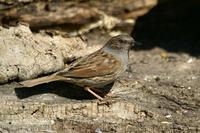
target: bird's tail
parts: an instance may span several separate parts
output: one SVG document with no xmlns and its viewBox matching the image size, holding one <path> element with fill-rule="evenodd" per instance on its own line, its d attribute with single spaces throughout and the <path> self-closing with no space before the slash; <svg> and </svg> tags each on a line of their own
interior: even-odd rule
<svg viewBox="0 0 200 133">
<path fill-rule="evenodd" d="M 64 80 L 64 77 L 53 75 L 49 75 L 51 76 L 47 76 L 35 79 L 23 81 L 18 83 L 22 85 L 25 87 L 31 87 L 45 83 L 48 83 L 54 81 Z"/>
</svg>

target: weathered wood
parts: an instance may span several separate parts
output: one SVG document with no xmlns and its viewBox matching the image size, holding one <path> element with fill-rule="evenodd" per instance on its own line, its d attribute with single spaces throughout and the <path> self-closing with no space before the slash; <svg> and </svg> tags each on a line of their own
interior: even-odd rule
<svg viewBox="0 0 200 133">
<path fill-rule="evenodd" d="M 79 57 L 84 55 L 88 52 L 85 52 L 86 45 L 80 38 L 76 37 L 70 37 L 72 38 L 64 37 L 60 36 L 62 35 L 57 35 L 51 36 L 47 34 L 43 34 L 39 33 L 34 35 L 30 30 L 28 26 L 20 25 L 17 27 L 11 27 L 7 29 L 0 26 L 0 83 L 4 83 L 9 81 L 18 79 L 19 80 L 23 80 L 33 78 L 39 76 L 37 75 L 45 74 L 57 71 L 64 68 L 65 63 L 74 57 Z"/>
<path fill-rule="evenodd" d="M 33 1 L 29 0 L 27 1 L 14 1 L 16 2 L 8 1 L 2 1 L 0 4 L 0 12 L 1 10 L 0 19 L 2 24 L 6 25 L 10 24 L 12 25 L 16 23 L 16 21 L 21 21 L 29 23 L 31 28 L 37 30 L 41 28 L 51 27 L 60 25 L 64 28 L 61 30 L 66 30 L 74 35 L 78 30 L 78 34 L 81 34 L 97 28 L 104 28 L 107 30 L 113 29 L 113 28 L 118 26 L 120 27 L 128 25 L 130 30 L 133 25 L 137 17 L 144 15 L 146 13 L 153 7 L 157 4 L 157 0 L 109 0 L 105 1 L 97 0 L 81 1 L 83 0 L 57 1 Z"/>
</svg>

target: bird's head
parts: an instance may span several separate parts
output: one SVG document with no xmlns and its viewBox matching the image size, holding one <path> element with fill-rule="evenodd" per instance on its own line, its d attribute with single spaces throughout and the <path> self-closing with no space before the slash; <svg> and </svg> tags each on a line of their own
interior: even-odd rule
<svg viewBox="0 0 200 133">
<path fill-rule="evenodd" d="M 121 34 L 123 35 L 118 35 L 113 37 L 105 44 L 104 48 L 108 48 L 114 50 L 125 51 L 129 51 L 129 50 L 133 45 L 134 47 L 134 42 L 135 42 L 133 38 L 130 36 L 126 34 Z"/>
</svg>

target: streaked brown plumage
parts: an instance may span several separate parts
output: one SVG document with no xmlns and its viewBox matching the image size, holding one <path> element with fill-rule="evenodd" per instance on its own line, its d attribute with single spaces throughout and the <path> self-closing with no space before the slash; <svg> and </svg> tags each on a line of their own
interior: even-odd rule
<svg viewBox="0 0 200 133">
<path fill-rule="evenodd" d="M 101 88 L 108 84 L 113 82 L 127 69 L 128 63 L 128 53 L 130 48 L 133 44 L 134 42 L 133 38 L 128 35 L 119 35 L 110 39 L 102 48 L 95 52 L 89 55 L 85 56 L 78 60 L 74 62 L 67 68 L 63 70 L 57 72 L 49 76 L 42 77 L 37 79 L 29 80 L 20 82 L 20 84 L 26 87 L 31 87 L 37 85 L 54 81 L 63 81 L 77 85 L 83 87 L 88 91 L 94 95 L 101 100 L 103 99 L 92 91 L 91 88 Z"/>
</svg>

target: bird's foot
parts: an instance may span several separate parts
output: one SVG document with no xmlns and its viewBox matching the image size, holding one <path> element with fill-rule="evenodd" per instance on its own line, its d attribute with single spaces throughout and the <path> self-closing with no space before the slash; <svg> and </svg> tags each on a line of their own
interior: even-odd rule
<svg viewBox="0 0 200 133">
<path fill-rule="evenodd" d="M 105 97 L 103 98 L 94 92 L 98 92 L 103 93 L 101 91 L 93 88 L 87 87 L 83 88 L 90 93 L 98 99 L 99 99 L 98 105 L 105 105 L 109 106 L 116 101 L 111 98 L 114 98 L 116 96 L 113 96 L 111 92 L 105 95 Z"/>
</svg>

